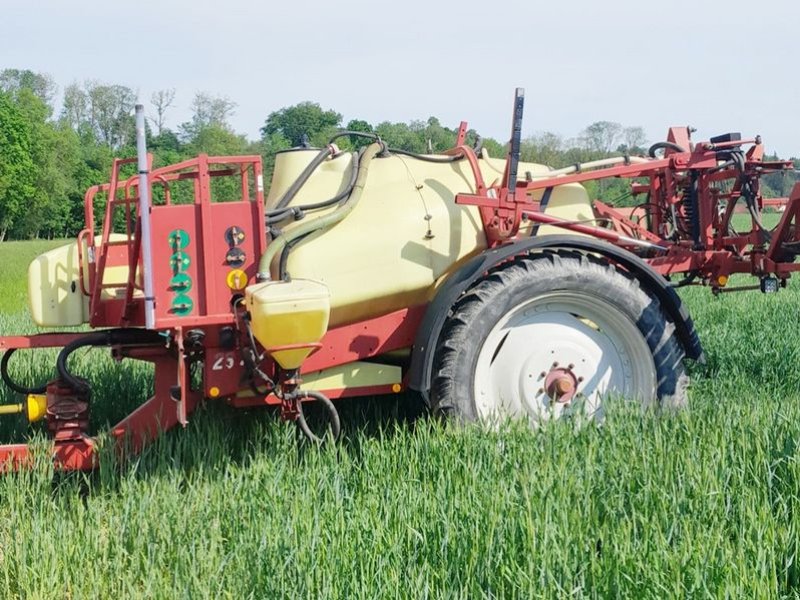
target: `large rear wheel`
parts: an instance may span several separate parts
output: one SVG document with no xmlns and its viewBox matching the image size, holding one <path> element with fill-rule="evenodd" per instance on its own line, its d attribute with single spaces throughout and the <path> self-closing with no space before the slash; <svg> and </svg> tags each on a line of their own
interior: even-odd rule
<svg viewBox="0 0 800 600">
<path fill-rule="evenodd" d="M 655 298 L 642 289 L 634 278 L 600 259 L 575 252 L 555 251 L 536 256 L 520 258 L 491 272 L 467 291 L 453 308 L 441 336 L 434 359 L 434 377 L 431 393 L 433 411 L 464 421 L 526 418 L 535 423 L 577 410 L 595 419 L 603 418 L 603 402 L 613 394 L 643 404 L 679 408 L 687 403 L 687 378 L 682 361 L 684 355 L 673 326 Z"/>
</svg>

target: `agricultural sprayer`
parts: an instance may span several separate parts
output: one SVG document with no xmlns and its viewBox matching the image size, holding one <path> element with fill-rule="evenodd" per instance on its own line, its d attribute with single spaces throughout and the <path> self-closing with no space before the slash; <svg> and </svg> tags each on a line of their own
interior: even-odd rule
<svg viewBox="0 0 800 600">
<path fill-rule="evenodd" d="M 340 433 L 334 399 L 416 390 L 436 412 L 462 422 L 522 416 L 535 422 L 577 409 L 599 419 L 609 393 L 669 408 L 686 404 L 685 359 L 701 360 L 702 347 L 674 287 L 701 284 L 723 293 L 732 274 L 751 273 L 762 292 L 776 292 L 798 268 L 800 186 L 794 188 L 776 227 L 769 231 L 762 223 L 761 175 L 794 168 L 790 162 L 765 161 L 762 141 L 730 134 L 692 143 L 688 127 L 671 128 L 666 141 L 651 146 L 648 157 L 621 156 L 558 169 L 519 161 L 523 95 L 517 90 L 508 155 L 502 160 L 465 144 L 467 125 L 462 122 L 455 148 L 439 155 L 420 155 L 389 148 L 376 135 L 342 131 L 322 149 L 297 148 L 279 153 L 266 199 L 260 156 L 205 156 L 156 169 L 145 150 L 143 108 L 137 107 L 138 158 L 114 160 L 110 182 L 90 188 L 85 197 L 85 226 L 76 241 L 37 257 L 29 268 L 30 310 L 37 325 L 80 330 L 0 337 L 2 379 L 22 400 L 1 410 L 46 420 L 58 468 L 91 470 L 97 459 L 88 423 L 93 397 L 91 383 L 70 368 L 70 355 L 81 348 L 108 348 L 115 359 L 145 361 L 154 364 L 154 395 L 110 430 L 120 447 L 136 452 L 159 434 L 186 421 L 201 402 L 222 401 L 234 407 L 279 405 L 282 418 L 296 421 L 307 436 L 319 439 L 305 421 L 303 405 L 314 400 L 326 408 L 326 436 Z M 635 212 L 589 200 L 583 182 L 625 177 L 642 200 Z M 21 353 L 49 347 L 61 348 L 49 383 L 16 382 L 13 365 Z M 32 464 L 27 444 L 0 445 L 0 470 Z M 335 143 L 346 135 L 370 143 L 355 152 L 341 152 Z M 737 207 L 746 208 L 751 224 L 747 231 L 735 231 L 731 219 Z M 96 228 L 94 202 L 105 199 L 103 224 Z M 138 173 L 122 176 L 135 162 Z"/>
</svg>

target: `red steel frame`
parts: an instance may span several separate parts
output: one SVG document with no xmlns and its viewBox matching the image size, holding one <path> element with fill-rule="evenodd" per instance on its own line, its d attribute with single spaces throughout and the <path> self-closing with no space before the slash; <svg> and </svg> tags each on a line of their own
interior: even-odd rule
<svg viewBox="0 0 800 600">
<path fill-rule="evenodd" d="M 198 241 L 191 266 L 185 271 L 192 279 L 193 314 L 176 315 L 166 301 L 171 293 L 170 277 L 175 274 L 164 260 L 154 266 L 157 307 L 156 329 L 165 332 L 170 341 L 165 347 L 147 348 L 112 347 L 115 357 L 147 361 L 154 365 L 155 395 L 110 429 L 120 451 L 137 452 L 156 436 L 180 424 L 185 425 L 188 417 L 204 398 L 225 400 L 234 407 L 281 404 L 274 394 L 247 397 L 241 395 L 244 370 L 236 347 L 222 341 L 225 333 L 238 327 L 235 301 L 239 291 L 227 288 L 226 276 L 231 270 L 225 259 L 230 246 L 225 239 L 226 228 L 235 223 L 244 233 L 245 241 L 236 247 L 245 250 L 246 262 L 238 267 L 246 273 L 247 282 L 254 282 L 258 259 L 266 247 L 261 159 L 257 156 L 233 157 L 200 157 L 150 172 L 150 182 L 163 188 L 163 198 L 152 207 L 153 246 L 167 238 L 167 232 L 179 226 Z M 81 291 L 89 298 L 91 327 L 143 327 L 143 300 L 136 274 L 141 272 L 141 250 L 137 235 L 137 177 L 122 179 L 120 171 L 134 160 L 114 160 L 110 183 L 89 188 L 85 197 L 85 227 L 78 236 Z M 426 307 L 417 305 L 365 321 L 329 329 L 318 349 L 304 364 L 301 372 L 308 373 L 410 347 Z M 58 468 L 68 470 L 91 470 L 96 464 L 93 440 L 87 436 L 79 440 L 55 441 L 51 453 Z M 81 332 L 0 337 L 0 351 L 61 347 L 87 334 Z M 0 445 L 0 472 L 32 465 L 31 449 L 25 444 Z M 212 202 L 212 179 L 233 176 L 241 177 L 241 198 L 225 202 Z M 327 390 L 331 398 L 399 392 L 396 385 Z M 176 204 L 170 184 L 177 181 L 190 181 L 193 186 L 193 203 Z M 199 358 L 191 358 L 185 337 L 200 328 L 205 336 L 204 354 Z M 99 242 L 95 241 L 94 202 L 99 193 L 108 196 Z M 192 389 L 190 366 L 192 360 L 204 363 L 203 389 Z M 123 266 L 128 268 L 127 281 L 105 281 L 106 269 Z M 124 233 L 120 239 L 111 237 L 122 213 Z M 172 250 L 163 245 L 155 255 L 162 258 Z M 214 370 L 221 356 L 228 369 Z"/>
<path fill-rule="evenodd" d="M 479 206 L 490 246 L 517 240 L 524 222 L 531 221 L 602 239 L 637 252 L 658 272 L 666 276 L 690 273 L 719 291 L 732 273 L 748 273 L 759 277 L 774 276 L 784 281 L 800 268 L 788 246 L 800 241 L 800 183 L 795 187 L 788 198 L 765 201 L 758 191 L 758 178 L 765 174 L 793 169 L 792 161 L 764 161 L 761 140 L 757 139 L 715 143 L 698 143 L 687 151 L 668 150 L 664 158 L 600 168 L 556 177 L 543 177 L 530 181 L 518 181 L 512 186 L 496 186 L 487 190 L 476 176 L 476 193 L 456 195 L 456 203 Z M 546 214 L 530 196 L 533 191 L 553 189 L 557 186 L 599 180 L 609 178 L 630 178 L 633 193 L 648 195 L 649 225 L 634 221 L 622 211 L 599 201 L 594 202 L 596 224 L 572 222 Z M 743 197 L 742 180 L 753 186 L 758 212 L 765 205 L 784 207 L 780 222 L 767 241 L 755 226 L 747 233 L 730 235 L 730 226 L 736 201 Z M 685 210 L 685 187 L 694 177 L 697 182 L 697 237 L 690 236 L 685 232 L 674 232 L 668 236 L 664 215 L 673 210 Z M 744 156 L 744 172 L 730 166 L 722 168 L 720 154 L 747 145 L 751 146 Z M 686 148 L 692 147 L 687 128 L 671 128 L 667 141 Z M 678 214 L 677 220 L 687 222 L 688 216 Z"/>
<path fill-rule="evenodd" d="M 617 165 L 573 174 L 518 181 L 509 155 L 504 182 L 487 187 L 475 152 L 465 144 L 467 125 L 461 122 L 457 146 L 445 154 L 462 156 L 473 171 L 473 191 L 456 195 L 456 203 L 478 206 L 489 247 L 512 242 L 524 234 L 526 222 L 545 224 L 602 239 L 635 250 L 661 274 L 689 273 L 719 289 L 730 274 L 747 272 L 759 276 L 773 275 L 785 279 L 800 268 L 785 246 L 800 240 L 800 184 L 785 201 L 785 211 L 769 242 L 755 227 L 745 234 L 729 234 L 734 204 L 743 194 L 743 181 L 748 183 L 759 208 L 765 204 L 757 189 L 759 175 L 790 168 L 791 163 L 764 161 L 760 140 L 691 144 L 686 128 L 671 128 L 668 141 L 691 150 L 667 149 L 664 158 Z M 154 365 L 155 395 L 110 430 L 120 450 L 137 451 L 159 434 L 185 422 L 203 399 L 223 399 L 235 407 L 281 404 L 273 393 L 242 394 L 245 372 L 236 341 L 239 335 L 238 292 L 223 285 L 231 268 L 226 254 L 232 247 L 225 237 L 228 226 L 237 225 L 245 235 L 240 247 L 247 258 L 240 267 L 250 283 L 255 279 L 257 260 L 266 247 L 261 157 L 201 157 L 150 172 L 150 185 L 163 188 L 163 198 L 152 207 L 156 326 L 170 341 L 162 347 L 141 348 L 113 347 L 115 357 L 147 361 Z M 114 160 L 110 183 L 88 189 L 85 200 L 85 228 L 78 237 L 81 270 L 81 289 L 89 298 L 91 327 L 141 327 L 144 321 L 142 293 L 136 276 L 142 269 L 137 220 L 137 177 L 121 179 L 120 170 L 132 160 Z M 301 372 L 308 373 L 410 347 L 427 307 L 416 306 L 327 331 L 318 350 L 305 361 Z M 647 226 L 601 201 L 594 202 L 596 223 L 570 222 L 547 214 L 531 196 L 534 191 L 613 177 L 631 179 L 633 192 L 648 195 Z M 167 244 L 179 226 L 193 245 L 191 264 L 182 271 L 193 281 L 189 313 L 178 314 L 168 300 L 176 294 L 172 278 L 177 270 L 162 258 L 181 249 Z M 52 454 L 58 469 L 93 469 L 97 459 L 91 437 L 54 443 Z M 61 347 L 86 333 L 59 333 L 0 337 L 0 350 Z M 0 445 L 0 472 L 30 465 L 33 458 L 27 444 Z M 211 202 L 213 178 L 239 176 L 241 197 L 228 202 Z M 749 144 L 742 172 L 720 167 L 720 153 Z M 687 224 L 686 182 L 696 182 L 694 235 L 676 229 L 678 221 Z M 333 398 L 399 391 L 396 385 L 326 391 Z M 106 193 L 107 199 L 99 245 L 95 241 L 94 202 L 97 193 Z M 189 180 L 193 187 L 193 202 L 186 204 L 175 203 L 170 184 Z M 107 268 L 126 266 L 129 274 L 125 283 L 105 281 Z M 192 389 L 191 362 L 203 363 L 203 388 Z M 204 336 L 204 353 L 192 355 L 191 339 L 200 329 Z M 121 211 L 125 231 L 122 239 L 111 239 Z M 274 372 L 274 363 L 263 366 Z"/>
</svg>

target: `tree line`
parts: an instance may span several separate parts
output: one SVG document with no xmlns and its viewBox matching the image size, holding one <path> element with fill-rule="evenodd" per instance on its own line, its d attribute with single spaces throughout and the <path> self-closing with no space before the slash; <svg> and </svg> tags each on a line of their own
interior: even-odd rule
<svg viewBox="0 0 800 600">
<path fill-rule="evenodd" d="M 134 90 L 124 85 L 91 81 L 66 85 L 57 106 L 57 87 L 51 76 L 26 70 L 8 69 L 0 71 L 0 240 L 13 239 L 73 237 L 83 228 L 83 197 L 87 188 L 108 180 L 113 157 L 135 155 Z M 266 181 L 270 180 L 276 152 L 301 145 L 321 146 L 341 128 L 378 134 L 390 147 L 416 152 L 439 152 L 454 146 L 458 130 L 444 126 L 436 117 L 406 123 L 385 121 L 374 125 L 358 118 L 344 122 L 342 114 L 307 101 L 267 114 L 258 139 L 252 140 L 236 132 L 230 122 L 237 105 L 227 98 L 200 91 L 193 96 L 190 120 L 173 127 L 167 126 L 177 93 L 173 88 L 154 92 L 149 100 L 147 125 L 148 149 L 153 153 L 155 167 L 170 164 L 204 153 L 215 155 L 259 154 L 263 157 Z M 648 142 L 643 128 L 602 120 L 586 127 L 577 138 L 568 139 L 551 132 L 539 133 L 522 141 L 521 159 L 558 167 L 615 155 L 645 153 Z M 587 185 L 590 192 L 621 204 L 630 204 L 627 184 L 619 179 Z M 794 174 L 765 178 L 765 196 L 786 195 L 794 183 Z M 466 142 L 481 145 L 493 156 L 503 157 L 506 144 L 469 130 Z M 346 150 L 364 142 L 342 138 L 338 144 Z"/>
</svg>

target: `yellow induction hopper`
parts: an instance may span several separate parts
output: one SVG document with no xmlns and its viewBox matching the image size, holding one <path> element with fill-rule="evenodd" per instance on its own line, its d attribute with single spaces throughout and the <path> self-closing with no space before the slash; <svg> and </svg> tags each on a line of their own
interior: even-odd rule
<svg viewBox="0 0 800 600">
<path fill-rule="evenodd" d="M 277 363 L 285 370 L 297 369 L 314 349 L 327 331 L 330 312 L 330 292 L 326 285 L 318 281 L 303 279 L 295 279 L 290 281 L 270 281 L 250 286 L 245 291 L 247 308 L 250 314 L 253 331 L 256 338 Z"/>
</svg>

